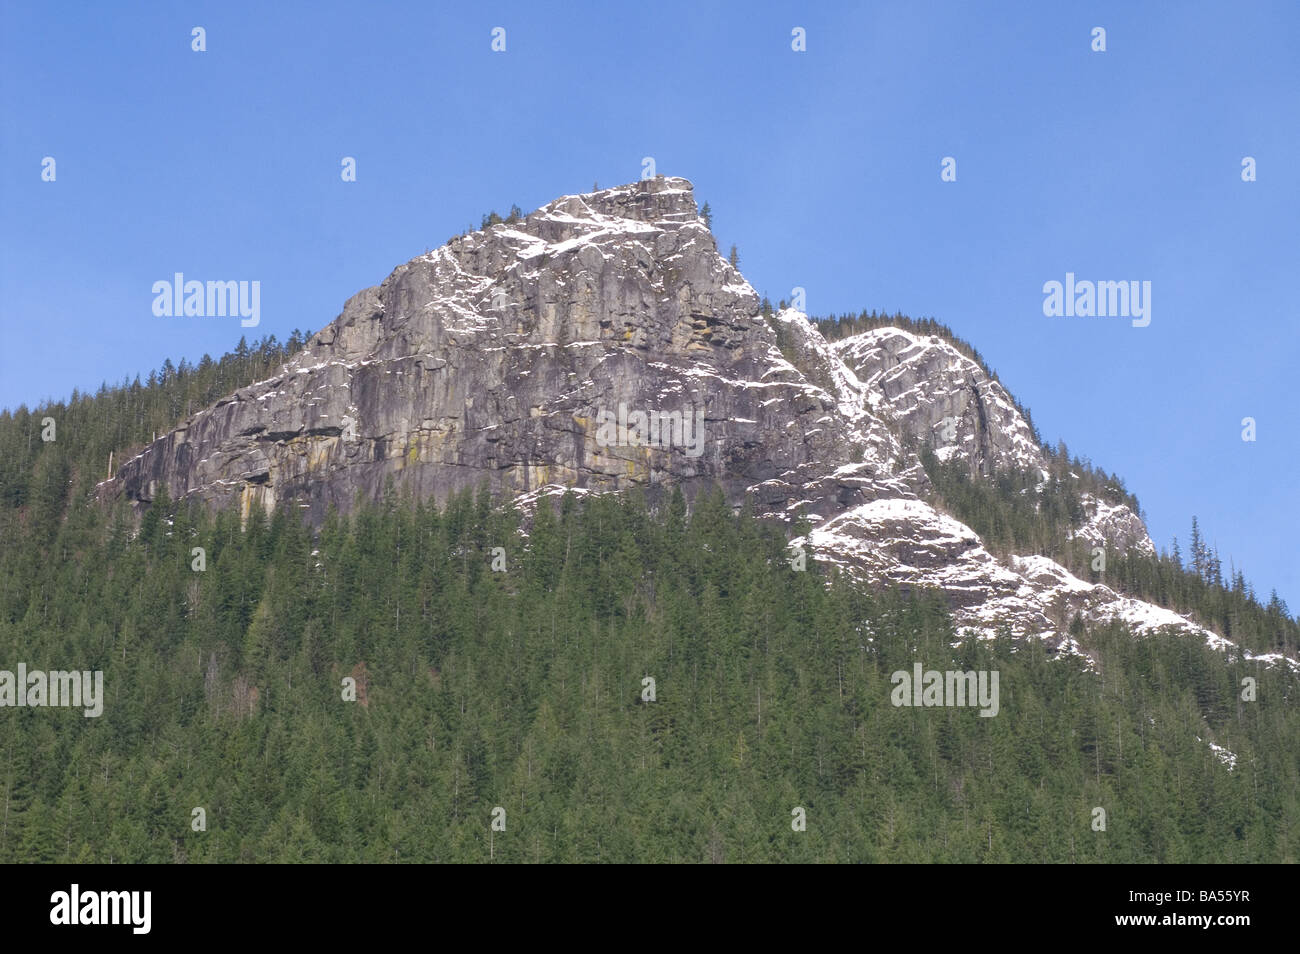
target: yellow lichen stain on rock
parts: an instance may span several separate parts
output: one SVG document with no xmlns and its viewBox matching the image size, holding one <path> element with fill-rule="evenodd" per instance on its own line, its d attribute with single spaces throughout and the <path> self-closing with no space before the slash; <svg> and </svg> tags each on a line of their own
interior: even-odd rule
<svg viewBox="0 0 1300 954">
<path fill-rule="evenodd" d="M 263 484 L 253 484 L 245 481 L 241 488 L 239 506 L 241 529 L 245 527 L 254 505 L 259 503 L 268 518 L 273 514 L 275 507 L 275 498 L 271 483 Z"/>
<path fill-rule="evenodd" d="M 325 437 L 311 442 L 307 446 L 307 468 L 309 472 L 325 469 L 332 452 L 338 443 L 339 438 Z"/>
<path fill-rule="evenodd" d="M 622 458 L 627 478 L 646 482 L 652 478 L 654 469 L 653 465 L 655 448 L 644 445 L 634 445 L 629 448 L 635 456 L 631 458 Z"/>
</svg>

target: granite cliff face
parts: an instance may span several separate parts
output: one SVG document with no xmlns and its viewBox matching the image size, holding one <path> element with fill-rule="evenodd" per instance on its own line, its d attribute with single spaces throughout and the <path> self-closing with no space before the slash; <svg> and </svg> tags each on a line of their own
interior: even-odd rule
<svg viewBox="0 0 1300 954">
<path fill-rule="evenodd" d="M 358 494 L 376 498 L 388 482 L 436 500 L 486 481 L 495 491 L 528 503 L 570 487 L 584 493 L 681 486 L 689 498 L 706 483 L 719 483 L 734 503 L 750 497 L 761 514 L 787 521 L 804 511 L 815 522 L 813 533 L 792 543 L 869 580 L 943 588 L 959 625 L 987 634 L 1003 623 L 1064 653 L 1074 649 L 1065 632 L 1072 617 L 1126 619 L 1141 631 L 1171 626 L 1212 639 L 1219 638 L 1170 612 L 1083 581 L 1043 556 L 995 558 L 970 528 L 937 509 L 913 447 L 926 442 L 944 459 L 965 459 L 976 476 L 1002 467 L 1041 468 L 1045 459 L 1009 394 L 949 342 L 886 327 L 831 344 L 794 309 L 764 316 L 755 290 L 719 254 L 686 180 L 662 177 L 588 194 L 562 197 L 521 219 L 471 233 L 397 268 L 381 285 L 362 291 L 278 373 L 207 408 L 127 462 L 100 490 L 147 505 L 164 483 L 172 496 L 193 496 L 220 507 L 296 508 L 318 523 L 332 504 L 346 513 Z M 1110 546 L 1151 548 L 1142 520 L 1128 509 L 1088 498 L 1088 520 L 1075 534 Z"/>
<path fill-rule="evenodd" d="M 733 497 L 753 488 L 764 511 L 783 511 L 799 501 L 826 515 L 872 490 L 861 478 L 842 483 L 825 479 L 863 443 L 871 446 L 890 475 L 900 453 L 893 433 L 858 406 L 847 408 L 782 359 L 753 289 L 718 255 L 714 238 L 699 217 L 689 182 L 659 177 L 626 187 L 559 199 L 522 219 L 461 237 L 396 269 L 380 286 L 362 291 L 277 376 L 237 392 L 156 442 L 120 470 L 113 489 L 143 503 L 165 483 L 172 495 L 196 495 L 222 506 L 298 506 L 318 521 L 331 503 L 346 512 L 357 494 L 378 495 L 389 477 L 420 495 L 438 498 L 485 480 L 499 493 L 526 493 L 551 484 L 609 492 L 640 484 L 719 482 Z M 690 434 L 642 435 L 643 440 L 601 440 L 601 415 L 619 416 L 621 406 L 629 413 L 678 413 L 697 425 Z"/>
<path fill-rule="evenodd" d="M 1011 466 L 1042 469 L 1045 460 L 1030 428 L 1001 384 L 989 377 L 978 364 L 938 337 L 917 335 L 895 328 L 880 328 L 837 342 L 834 350 L 868 388 L 874 411 L 896 424 L 897 428 L 917 441 L 933 446 L 942 461 L 958 455 L 969 462 L 975 475 L 990 476 L 997 468 Z"/>
</svg>

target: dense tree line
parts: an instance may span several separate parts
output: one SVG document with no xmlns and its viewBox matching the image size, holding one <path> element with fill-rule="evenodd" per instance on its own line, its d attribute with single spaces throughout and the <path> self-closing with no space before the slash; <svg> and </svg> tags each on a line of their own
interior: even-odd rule
<svg viewBox="0 0 1300 954">
<path fill-rule="evenodd" d="M 1110 505 L 1126 505 L 1136 516 L 1141 514 L 1139 502 L 1118 476 L 1094 467 L 1089 461 L 1071 455 L 1063 442 L 1055 450 L 1044 448 L 1045 470 L 1003 466 L 990 475 L 972 476 L 968 462 L 958 457 L 941 462 L 930 447 L 913 445 L 942 505 L 978 532 L 992 551 L 1001 555 L 1039 553 L 1059 560 L 1066 556 L 1071 533 L 1087 521 L 1086 495 Z"/>
<path fill-rule="evenodd" d="M 285 508 L 247 521 L 159 499 L 137 529 L 126 510 L 76 505 L 47 543 L 30 536 L 0 552 L 0 660 L 34 667 L 103 669 L 107 699 L 100 719 L 57 709 L 0 709 L 1 860 L 6 861 L 1123 861 L 1294 861 L 1299 843 L 1295 678 L 1259 665 L 1232 664 L 1187 638 L 1135 639 L 1117 626 L 1082 635 L 1098 666 L 1048 657 L 1042 644 L 957 639 L 939 595 L 901 595 L 790 568 L 783 535 L 712 493 L 687 506 L 679 494 L 655 513 L 635 494 L 541 505 L 520 536 L 521 515 L 465 493 L 441 508 L 391 495 L 313 533 Z M 917 662 L 931 669 L 1000 671 L 1000 714 L 985 719 L 973 708 L 895 708 L 890 675 Z M 1260 679 L 1259 702 L 1237 701 L 1242 676 Z M 1232 771 L 1207 746 L 1211 739 L 1236 754 Z M 207 831 L 192 831 L 193 809 L 204 808 Z M 807 831 L 792 830 L 793 809 L 806 811 Z M 1107 830 L 1093 831 L 1094 808 L 1107 811 Z M 505 809 L 505 831 L 490 829 L 494 808 Z M 356 701 L 344 701 L 344 678 L 356 679 Z M 193 547 L 206 549 L 205 570 L 194 570 Z M 3 511 L 9 541 L 16 513 Z"/>
<path fill-rule="evenodd" d="M 1070 457 L 1062 444 L 1058 453 L 1049 457 L 1049 475 L 1046 480 L 1038 470 L 1004 468 L 990 478 L 973 479 L 963 461 L 940 462 L 929 448 L 920 448 L 920 456 L 940 504 L 978 533 L 988 550 L 1000 556 L 1038 554 L 1050 557 L 1083 579 L 1107 585 L 1119 592 L 1193 615 L 1201 624 L 1257 653 L 1280 652 L 1294 656 L 1300 645 L 1300 625 L 1274 591 L 1268 603 L 1261 603 L 1240 568 L 1232 567 L 1224 576 L 1220 556 L 1206 546 L 1193 517 L 1191 561 L 1185 566 L 1175 540 L 1174 552 L 1143 553 L 1133 548 L 1123 551 L 1107 548 L 1103 570 L 1094 570 L 1093 544 L 1073 535 L 1087 521 L 1082 495 L 1089 492 L 1110 504 L 1126 503 L 1138 514 L 1137 502 L 1116 477 L 1094 469 L 1087 462 Z"/>
<path fill-rule="evenodd" d="M 114 453 L 114 468 L 136 454 L 157 435 L 164 434 L 186 418 L 240 388 L 269 376 L 304 345 L 308 336 L 296 329 L 283 345 L 272 334 L 251 345 L 242 337 L 235 351 L 215 360 L 206 354 L 194 365 L 183 358 L 177 365 L 168 360 L 142 382 L 138 375 L 114 387 L 103 383 L 94 394 L 74 389 L 69 400 L 47 402 L 30 411 L 25 405 L 0 411 L 0 508 L 30 509 L 42 518 L 61 512 L 69 496 L 83 496 L 109 475 L 109 454 Z M 48 518 L 37 520 L 41 533 L 54 526 Z M 42 422 L 53 419 L 53 432 Z"/>
<path fill-rule="evenodd" d="M 74 709 L 0 708 L 0 861 L 1124 861 L 1295 861 L 1300 843 L 1300 725 L 1295 714 L 1296 677 L 1280 668 L 1227 660 L 1192 638 L 1135 638 L 1121 626 L 1074 630 L 1090 660 L 1051 658 L 1040 642 L 960 639 L 940 594 L 872 590 L 809 561 L 803 573 L 791 568 L 783 532 L 712 494 L 651 510 L 638 495 L 573 498 L 522 515 L 483 493 L 458 495 L 443 506 L 390 494 L 311 530 L 287 507 L 246 520 L 160 497 L 142 517 L 89 496 L 111 448 L 123 455 L 205 403 L 272 372 L 298 342 L 262 344 L 218 361 L 0 418 L 0 668 L 103 670 L 106 700 L 99 719 Z M 1231 622 L 1233 636 L 1263 649 L 1273 619 L 1294 648 L 1295 628 L 1279 600 L 1260 610 L 1215 574 L 1201 547 L 1200 571 L 1112 554 L 1105 581 Z M 993 544 L 1054 546 L 1077 515 L 1068 482 L 1045 486 L 1031 512 L 1022 475 L 959 488 L 929 461 L 937 491 Z M 892 673 L 924 668 L 999 671 L 1000 714 L 983 719 L 976 709 L 892 706 Z M 42 416 L 58 418 L 58 440 L 40 440 Z M 1240 697 L 1246 676 L 1260 681 L 1255 702 Z M 806 831 L 792 830 L 793 809 L 806 812 Z M 505 810 L 505 831 L 491 829 L 494 808 Z M 195 808 L 204 809 L 207 831 L 193 831 Z M 1094 830 L 1096 808 L 1106 810 L 1107 830 Z M 1231 770 L 1208 743 L 1234 753 Z"/>
</svg>

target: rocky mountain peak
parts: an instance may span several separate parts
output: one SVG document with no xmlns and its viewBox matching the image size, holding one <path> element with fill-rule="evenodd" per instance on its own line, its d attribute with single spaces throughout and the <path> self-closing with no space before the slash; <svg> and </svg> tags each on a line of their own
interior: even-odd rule
<svg viewBox="0 0 1300 954">
<path fill-rule="evenodd" d="M 528 217 L 530 228 L 534 219 L 539 223 L 552 223 L 566 216 L 581 219 L 604 217 L 648 223 L 694 223 L 699 217 L 692 182 L 684 178 L 659 176 L 616 187 L 583 194 L 563 196 L 547 204 Z"/>
<path fill-rule="evenodd" d="M 959 625 L 988 635 L 1001 624 L 1070 652 L 1069 619 L 1123 618 L 1151 628 L 1170 626 L 1214 636 L 1173 614 L 1076 578 L 1044 556 L 994 558 L 974 531 L 943 511 L 913 448 L 928 444 L 943 460 L 965 459 L 976 478 L 1009 466 L 1043 468 L 1044 456 L 1010 394 L 950 342 L 887 326 L 831 344 L 800 311 L 763 314 L 757 292 L 718 252 L 686 179 L 662 177 L 586 194 L 563 196 L 525 216 L 461 236 L 396 268 L 381 284 L 351 296 L 340 314 L 275 375 L 230 395 L 148 446 L 100 489 L 146 506 L 164 483 L 172 494 L 248 511 L 291 507 L 318 523 L 331 506 L 347 512 L 358 495 L 377 498 L 389 483 L 436 501 L 480 484 L 525 504 L 566 489 L 593 494 L 642 487 L 652 499 L 674 485 L 691 497 L 702 487 L 718 484 L 736 506 L 748 498 L 758 513 L 787 523 L 803 513 L 815 530 L 793 544 L 868 580 L 943 589 Z M 1111 546 L 1151 546 L 1138 515 L 1094 498 L 1079 537 Z"/>
<path fill-rule="evenodd" d="M 613 491 L 632 485 L 721 483 L 735 497 L 753 489 L 769 511 L 805 504 L 831 512 L 839 505 L 826 494 L 858 497 L 860 488 L 827 485 L 826 468 L 849 462 L 856 438 L 833 396 L 783 359 L 754 289 L 720 256 L 685 179 L 663 178 L 556 200 L 521 219 L 462 236 L 397 268 L 382 284 L 351 296 L 340 315 L 279 372 L 204 411 L 127 463 L 106 489 L 146 503 L 164 482 L 174 494 L 199 496 L 218 506 L 298 506 L 317 521 L 331 504 L 346 511 L 357 493 L 376 496 L 389 478 L 419 495 L 440 498 L 484 481 L 503 494 L 531 493 L 546 484 Z M 649 420 L 648 433 L 638 434 L 639 414 Z"/>
</svg>

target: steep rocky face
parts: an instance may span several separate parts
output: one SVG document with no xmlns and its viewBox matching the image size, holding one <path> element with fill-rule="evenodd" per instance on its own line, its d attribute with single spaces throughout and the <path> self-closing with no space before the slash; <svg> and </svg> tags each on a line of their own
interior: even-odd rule
<svg viewBox="0 0 1300 954">
<path fill-rule="evenodd" d="M 1000 382 L 991 379 L 977 363 L 937 336 L 919 336 L 897 328 L 880 328 L 847 338 L 835 344 L 835 352 L 866 386 L 872 397 L 872 408 L 920 443 L 931 446 L 941 461 L 958 456 L 970 462 L 973 475 L 990 475 L 999 467 L 1015 466 L 1041 470 L 1045 461 L 1031 429 Z"/>
<path fill-rule="evenodd" d="M 753 288 L 721 257 L 698 212 L 689 182 L 659 177 L 620 188 L 558 199 L 522 220 L 466 235 L 395 270 L 380 286 L 362 291 L 280 373 L 207 409 L 124 465 L 110 489 L 145 503 L 165 484 L 172 495 L 191 495 L 247 510 L 255 500 L 268 510 L 293 503 L 318 522 L 332 503 L 346 512 L 357 493 L 375 497 L 389 478 L 420 496 L 439 498 L 486 480 L 498 493 L 523 494 L 548 484 L 612 491 L 639 484 L 719 482 L 733 497 L 751 490 L 765 513 L 801 507 L 826 515 L 867 498 L 875 472 L 888 481 L 899 449 L 888 427 L 808 379 L 782 358 Z M 880 468 L 860 468 L 844 480 L 829 477 L 865 442 L 883 457 Z"/>
<path fill-rule="evenodd" d="M 1090 494 L 1083 494 L 1081 499 L 1087 516 L 1086 522 L 1072 535 L 1096 546 L 1109 546 L 1121 550 L 1133 549 L 1148 554 L 1155 554 L 1155 548 L 1140 517 L 1124 504 L 1110 504 Z"/>
<path fill-rule="evenodd" d="M 1009 393 L 974 360 L 940 337 L 920 335 L 887 326 L 837 341 L 832 348 L 864 389 L 869 408 L 901 435 L 932 449 L 941 461 L 963 460 L 974 477 L 989 476 L 1001 468 L 1016 468 L 1038 472 L 1047 479 L 1046 460 L 1030 426 Z M 1095 545 L 1154 553 L 1154 546 L 1140 517 L 1124 504 L 1110 504 L 1086 493 L 1081 496 L 1087 520 L 1074 535 Z"/>
<path fill-rule="evenodd" d="M 685 179 L 657 178 L 622 187 L 560 198 L 522 219 L 469 234 L 399 267 L 379 286 L 362 291 L 278 373 L 207 408 L 127 462 L 100 490 L 147 505 L 161 487 L 223 507 L 295 507 L 317 523 L 332 504 L 347 512 L 357 495 L 377 497 L 388 482 L 441 502 L 457 490 L 483 484 L 525 505 L 567 488 L 586 493 L 680 485 L 689 496 L 706 483 L 719 483 L 734 503 L 751 498 L 759 513 L 789 521 L 803 511 L 816 529 L 794 544 L 871 581 L 940 588 L 947 594 L 957 625 L 990 635 L 1001 624 L 1067 653 L 1069 620 L 1125 618 L 1142 630 L 1169 626 L 1217 639 L 1175 614 L 1079 580 L 1043 556 L 996 560 L 970 528 L 935 508 L 928 480 L 909 442 L 930 443 L 944 459 L 963 458 L 977 476 L 1007 465 L 1042 469 L 1045 458 L 1007 392 L 949 343 L 886 327 L 830 345 L 804 315 L 791 309 L 765 317 L 754 289 L 719 254 Z M 1140 519 L 1129 510 L 1089 498 L 1079 537 L 1114 546 L 1151 546 Z"/>
</svg>

